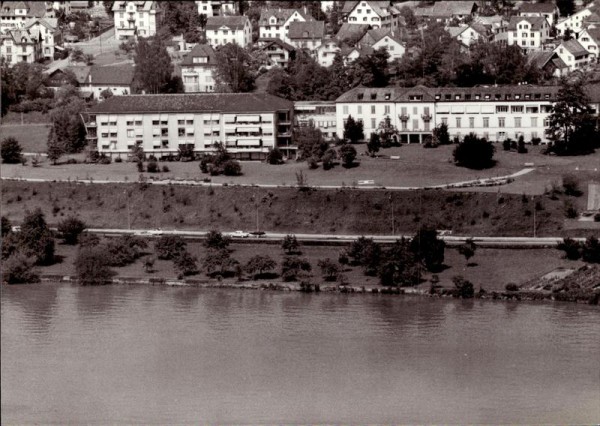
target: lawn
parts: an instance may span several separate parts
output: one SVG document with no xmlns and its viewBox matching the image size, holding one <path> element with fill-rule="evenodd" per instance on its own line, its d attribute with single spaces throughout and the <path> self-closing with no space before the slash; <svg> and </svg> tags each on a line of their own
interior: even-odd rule
<svg viewBox="0 0 600 426">
<path fill-rule="evenodd" d="M 1 120 L 2 128 L 3 129 L 5 125 L 38 124 L 50 124 L 50 118 L 49 113 L 43 113 L 39 111 L 33 111 L 26 113 L 21 114 L 16 112 L 9 111 Z"/>
<path fill-rule="evenodd" d="M 29 153 L 45 153 L 47 148 L 47 140 L 50 129 L 50 125 L 32 124 L 27 125 L 6 125 L 0 126 L 0 131 L 2 138 L 13 137 L 18 140 L 24 152 Z M 3 168 L 8 167 L 8 165 L 4 165 Z"/>
<path fill-rule="evenodd" d="M 446 249 L 445 264 L 449 267 L 439 274 L 441 286 L 453 288 L 452 277 L 460 275 L 472 282 L 477 290 L 481 287 L 488 291 L 502 291 L 507 283 L 521 283 L 543 275 L 561 266 L 569 268 L 580 267 L 581 263 L 564 260 L 560 251 L 550 249 L 530 250 L 478 249 L 470 262 L 473 266 L 467 267 L 464 257 L 460 256 L 455 249 Z M 231 256 L 243 265 L 255 254 L 268 255 L 278 263 L 276 273 L 283 258 L 283 252 L 279 244 L 234 244 L 230 245 L 232 250 Z M 115 268 L 119 276 L 130 277 L 159 278 L 176 279 L 172 261 L 156 260 L 153 273 L 149 273 L 144 270 L 143 261 L 139 260 L 132 264 L 121 268 Z M 345 247 L 335 246 L 303 246 L 301 256 L 309 260 L 312 266 L 312 282 L 326 284 L 322 277 L 317 261 L 328 258 L 337 263 L 338 255 Z M 77 252 L 77 247 L 57 244 L 57 252 L 62 262 L 40 268 L 40 273 L 58 275 L 75 275 L 73 262 Z M 343 272 L 351 286 L 379 286 L 379 278 L 364 276 L 361 267 L 346 266 Z M 188 250 L 199 259 L 199 267 L 206 250 L 200 242 L 188 243 Z M 190 278 L 205 280 L 210 278 L 201 273 Z M 429 289 L 429 282 L 424 281 L 418 288 Z M 149 241 L 148 253 L 153 251 L 153 242 Z M 428 280 L 432 275 L 428 273 L 424 278 Z"/>
</svg>

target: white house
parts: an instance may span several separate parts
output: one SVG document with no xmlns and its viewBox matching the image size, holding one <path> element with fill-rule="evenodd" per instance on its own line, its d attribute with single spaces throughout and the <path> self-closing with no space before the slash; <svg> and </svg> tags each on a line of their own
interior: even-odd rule
<svg viewBox="0 0 600 426">
<path fill-rule="evenodd" d="M 28 30 L 30 29 L 38 32 L 41 36 L 42 54 L 45 58 L 53 59 L 56 46 L 62 45 L 62 34 L 58 27 L 57 18 L 32 18 L 25 22 L 24 29 Z"/>
<path fill-rule="evenodd" d="M 42 58 L 42 49 L 41 36 L 38 31 L 34 30 L 17 29 L 10 30 L 5 33 L 0 35 L 0 55 L 6 62 L 10 66 L 20 62 L 34 63 Z"/>
<path fill-rule="evenodd" d="M 327 38 L 324 39 L 322 44 L 318 47 L 314 53 L 315 58 L 319 64 L 324 67 L 328 67 L 332 65 L 336 54 L 341 51 L 339 44 L 336 39 Z"/>
<path fill-rule="evenodd" d="M 150 37 L 155 35 L 159 27 L 162 16 L 158 1 L 114 1 L 112 9 L 114 16 L 115 38 L 119 40 L 130 38 L 145 37 Z"/>
<path fill-rule="evenodd" d="M 201 0 L 196 2 L 198 9 L 198 14 L 203 14 L 207 16 L 207 17 L 233 15 L 237 13 L 237 2 L 234 0 Z"/>
<path fill-rule="evenodd" d="M 291 43 L 288 36 L 289 28 L 291 22 L 304 22 L 313 20 L 312 16 L 304 11 L 299 9 L 266 9 L 261 12 L 259 23 L 259 38 L 278 38 L 287 43 Z"/>
<path fill-rule="evenodd" d="M 404 45 L 393 31 L 383 28 L 376 29 L 373 29 L 368 31 L 359 42 L 360 47 L 370 47 L 375 50 L 379 49 L 383 47 L 388 51 L 389 55 L 388 61 L 391 62 L 404 56 L 406 49 Z"/>
<path fill-rule="evenodd" d="M 124 65 L 100 66 L 92 66 L 89 71 L 86 81 L 81 86 L 82 90 L 91 92 L 94 99 L 102 99 L 102 91 L 109 90 L 115 96 L 130 95 L 132 91 L 131 87 L 134 75 L 134 66 L 130 64 Z"/>
<path fill-rule="evenodd" d="M 41 18 L 46 15 L 47 9 L 45 2 L 39 1 L 2 1 L 0 4 L 0 32 L 4 33 L 10 30 L 24 28 L 25 23 L 30 19 L 35 18 Z"/>
<path fill-rule="evenodd" d="M 252 27 L 249 19 L 245 16 L 215 16 L 207 18 L 207 23 L 205 27 L 207 43 L 214 47 L 221 46 L 229 43 L 236 44 L 242 47 L 246 47 L 252 43 Z"/>
<path fill-rule="evenodd" d="M 290 22 L 288 33 L 289 44 L 299 49 L 301 48 L 310 50 L 311 51 L 319 47 L 322 43 L 323 38 L 325 34 L 325 22 L 321 21 L 316 21 L 296 21 Z"/>
<path fill-rule="evenodd" d="M 296 51 L 295 47 L 285 42 L 278 38 L 262 39 L 262 38 L 257 41 L 260 50 L 264 52 L 269 63 L 265 66 L 268 68 L 275 66 L 283 68 L 287 67 L 294 56 Z"/>
<path fill-rule="evenodd" d="M 584 29 L 584 23 L 585 19 L 592 15 L 592 11 L 588 8 L 585 8 L 574 14 L 566 18 L 560 19 L 556 25 L 557 35 L 559 36 L 563 36 L 568 28 L 574 33 L 577 34 Z"/>
<path fill-rule="evenodd" d="M 342 10 L 342 14 L 347 22 L 351 24 L 360 24 L 369 25 L 373 28 L 385 28 L 395 30 L 398 28 L 400 14 L 399 9 L 392 5 L 391 1 L 359 0 L 361 1 L 349 1 L 345 2 Z"/>
<path fill-rule="evenodd" d="M 475 42 L 481 40 L 488 41 L 492 35 L 491 29 L 488 27 L 479 23 L 473 22 L 471 24 L 454 27 L 448 27 L 447 30 L 453 38 L 463 45 L 468 47 Z"/>
<path fill-rule="evenodd" d="M 505 32 L 499 33 L 496 37 L 496 41 L 503 42 L 509 45 L 516 45 L 525 50 L 539 50 L 550 38 L 550 28 L 545 17 L 527 17 L 513 16 L 508 23 Z"/>
<path fill-rule="evenodd" d="M 570 71 L 574 71 L 585 67 L 592 61 L 590 57 L 591 56 L 590 52 L 575 39 L 570 39 L 570 40 L 562 42 L 554 51 L 559 58 L 568 66 Z"/>
<path fill-rule="evenodd" d="M 590 58 L 595 57 L 596 59 L 600 57 L 600 28 L 589 28 L 581 31 L 578 38 L 579 43 L 590 53 Z"/>
<path fill-rule="evenodd" d="M 111 156 L 127 156 L 134 146 L 141 146 L 145 153 L 161 157 L 176 154 L 181 146 L 192 147 L 196 153 L 212 153 L 216 142 L 222 142 L 233 156 L 243 159 L 264 159 L 271 148 L 279 147 L 287 155 L 291 148 L 291 129 L 293 118 L 293 105 L 290 101 L 265 93 L 213 93 L 193 94 L 181 94 L 135 95 L 130 96 L 112 97 L 92 107 L 82 115 L 86 126 L 88 143 L 92 146 L 97 146 L 98 152 Z"/>
<path fill-rule="evenodd" d="M 181 75 L 184 86 L 185 93 L 194 92 L 213 92 L 215 88 L 214 72 L 216 65 L 215 53 L 213 49 L 210 45 L 197 44 L 188 55 L 186 55 L 181 63 Z"/>
<path fill-rule="evenodd" d="M 518 12 L 519 16 L 524 17 L 545 17 L 550 27 L 552 27 L 556 22 L 559 15 L 559 11 L 557 6 L 556 6 L 555 2 L 544 2 L 546 3 L 538 2 L 522 2 L 519 8 Z"/>
</svg>

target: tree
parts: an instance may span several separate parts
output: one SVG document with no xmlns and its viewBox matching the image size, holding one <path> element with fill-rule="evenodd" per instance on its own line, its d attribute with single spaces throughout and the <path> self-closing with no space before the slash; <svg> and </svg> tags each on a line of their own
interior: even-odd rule
<svg viewBox="0 0 600 426">
<path fill-rule="evenodd" d="M 416 29 L 417 25 L 417 20 L 412 9 L 406 6 L 404 6 L 400 8 L 400 15 L 404 18 L 406 25 L 407 29 Z"/>
<path fill-rule="evenodd" d="M 51 264 L 54 260 L 55 243 L 52 232 L 45 221 L 45 217 L 40 208 L 38 208 L 32 212 L 26 211 L 19 235 L 19 248 L 26 257 L 31 257 L 35 259 L 36 264 Z"/>
<path fill-rule="evenodd" d="M 348 140 L 351 143 L 355 143 L 359 141 L 364 139 L 363 124 L 362 120 L 355 121 L 353 117 L 349 115 L 344 125 L 344 131 L 343 136 L 344 140 Z"/>
<path fill-rule="evenodd" d="M 110 88 L 107 88 L 100 92 L 100 98 L 105 100 L 108 99 L 113 96 L 113 93 Z"/>
<path fill-rule="evenodd" d="M 284 238 L 282 242 L 282 248 L 288 255 L 295 254 L 300 254 L 299 248 L 299 244 L 295 235 L 291 235 L 289 234 L 284 237 Z"/>
<path fill-rule="evenodd" d="M 600 243 L 597 237 L 593 236 L 589 236 L 586 240 L 582 248 L 582 260 L 589 263 L 600 263 Z"/>
<path fill-rule="evenodd" d="M 232 272 L 235 267 L 240 263 L 230 256 L 229 250 L 222 248 L 210 248 L 207 252 L 203 260 L 203 269 L 207 275 L 212 277 L 219 275 L 223 276 Z"/>
<path fill-rule="evenodd" d="M 202 29 L 203 30 L 204 30 L 207 23 L 207 15 L 203 13 L 202 12 L 199 16 L 199 24 Z"/>
<path fill-rule="evenodd" d="M 300 277 L 306 276 L 310 272 L 312 268 L 310 262 L 306 259 L 295 256 L 286 256 L 283 261 L 281 265 L 281 275 L 284 281 L 296 281 Z"/>
<path fill-rule="evenodd" d="M 186 276 L 193 275 L 198 273 L 197 258 L 184 249 L 184 250 L 179 252 L 173 259 L 173 264 L 179 278 Z"/>
<path fill-rule="evenodd" d="M 86 109 L 85 103 L 79 96 L 79 90 L 75 87 L 68 85 L 61 88 L 57 93 L 55 102 L 56 107 L 51 112 L 50 117 L 52 124 L 48 137 L 48 156 L 54 163 L 62 154 L 80 152 L 85 146 L 86 129 L 79 114 Z"/>
<path fill-rule="evenodd" d="M 2 269 L 2 280 L 9 284 L 31 283 L 39 281 L 39 277 L 35 272 L 33 268 L 34 262 L 29 258 L 19 251 L 10 256 L 3 262 Z"/>
<path fill-rule="evenodd" d="M 401 240 L 397 240 L 390 248 L 383 253 L 382 260 L 378 270 L 381 285 L 388 286 L 413 286 L 420 283 L 423 272 L 422 263 L 413 252 L 409 241 L 403 238 Z"/>
<path fill-rule="evenodd" d="M 258 66 L 250 55 L 249 51 L 242 47 L 236 44 L 228 43 L 217 50 L 215 55 L 216 59 L 214 74 L 217 87 L 217 91 L 238 93 L 239 92 L 251 92 L 254 88 L 258 70 Z"/>
<path fill-rule="evenodd" d="M 318 265 L 321 270 L 321 273 L 325 281 L 335 281 L 340 273 L 341 269 L 339 265 L 328 258 L 318 261 Z"/>
<path fill-rule="evenodd" d="M 397 140 L 398 131 L 396 127 L 393 125 L 390 117 L 386 116 L 379 124 L 377 131 L 380 137 L 381 147 L 388 148 L 394 144 Z"/>
<path fill-rule="evenodd" d="M 356 148 L 354 146 L 347 144 L 343 144 L 339 150 L 342 160 L 344 167 L 349 168 L 353 166 L 356 158 L 357 154 Z"/>
<path fill-rule="evenodd" d="M 357 240 L 353 241 L 346 255 L 350 258 L 353 265 L 359 265 L 363 266 L 365 275 L 376 275 L 381 259 L 381 246 L 371 238 L 359 237 Z"/>
<path fill-rule="evenodd" d="M 264 255 L 256 255 L 250 258 L 245 267 L 246 271 L 251 274 L 255 280 L 262 276 L 267 272 L 274 270 L 277 264 L 271 257 Z"/>
<path fill-rule="evenodd" d="M 12 232 L 12 228 L 11 224 L 9 220 L 6 216 L 1 216 L 1 222 L 0 237 L 4 237 L 7 235 Z"/>
<path fill-rule="evenodd" d="M 241 170 L 241 166 L 238 160 L 229 160 L 223 164 L 223 175 L 228 176 L 238 176 L 242 174 Z"/>
<path fill-rule="evenodd" d="M 474 298 L 474 287 L 472 283 L 465 279 L 461 276 L 453 276 L 452 280 L 455 286 L 455 297 L 462 298 Z"/>
<path fill-rule="evenodd" d="M 223 234 L 217 231 L 212 230 L 207 233 L 204 243 L 204 246 L 209 249 L 227 249 L 229 245 L 231 240 L 229 237 L 223 236 Z"/>
<path fill-rule="evenodd" d="M 411 240 L 410 245 L 411 251 L 416 255 L 417 259 L 421 260 L 427 269 L 432 272 L 436 272 L 440 270 L 443 264 L 444 260 L 445 242 L 437 238 L 437 231 L 429 227 L 425 226 L 420 228 L 415 237 Z"/>
<path fill-rule="evenodd" d="M 458 252 L 465 257 L 468 265 L 468 263 L 469 259 L 475 255 L 475 250 L 476 252 L 477 247 L 473 240 L 471 238 L 466 240 L 466 242 L 458 247 Z"/>
<path fill-rule="evenodd" d="M 283 163 L 283 155 L 281 151 L 276 147 L 274 148 L 269 150 L 269 152 L 267 155 L 266 160 L 268 164 L 274 165 L 278 165 Z"/>
<path fill-rule="evenodd" d="M 171 260 L 179 256 L 182 252 L 186 251 L 187 244 L 183 238 L 179 236 L 169 235 L 164 235 L 157 240 L 155 244 L 155 252 L 158 258 L 162 260 Z"/>
<path fill-rule="evenodd" d="M 592 110 L 589 105 L 590 101 L 582 77 L 571 80 L 563 78 L 557 96 L 557 101 L 553 104 L 551 113 L 548 118 L 549 126 L 546 130 L 546 134 L 553 144 L 550 150 L 559 155 L 572 155 L 587 154 L 593 152 L 599 145 L 598 139 L 600 139 L 595 124 L 595 120 L 592 115 Z"/>
<path fill-rule="evenodd" d="M 70 58 L 72 62 L 85 62 L 85 56 L 83 52 L 80 48 L 76 48 L 72 50 Z"/>
<path fill-rule="evenodd" d="M 90 247 L 80 248 L 77 256 L 74 262 L 78 281 L 81 285 L 103 285 L 111 283 L 112 278 L 115 274 L 110 268 L 110 256 L 103 247 L 102 246 Z"/>
<path fill-rule="evenodd" d="M 80 235 L 86 228 L 86 224 L 78 218 L 74 217 L 70 217 L 61 221 L 58 225 L 58 231 L 62 236 L 63 239 L 66 244 L 73 245 L 77 244 Z"/>
<path fill-rule="evenodd" d="M 457 165 L 473 169 L 483 169 L 491 167 L 494 165 L 493 157 L 495 150 L 494 146 L 484 138 L 477 137 L 474 133 L 470 133 L 469 135 L 465 136 L 464 140 L 455 148 L 453 153 L 454 161 Z"/>
<path fill-rule="evenodd" d="M 142 250 L 147 249 L 147 242 L 143 239 L 139 237 L 131 235 L 124 235 L 110 240 L 106 245 L 105 251 L 107 251 L 109 264 L 111 266 L 124 266 L 132 263 L 142 255 Z"/>
<path fill-rule="evenodd" d="M 380 137 L 378 133 L 371 133 L 369 140 L 367 143 L 367 149 L 369 154 L 370 154 L 373 158 L 378 151 L 379 153 L 379 150 L 381 146 L 381 142 Z"/>
<path fill-rule="evenodd" d="M 448 130 L 448 126 L 446 123 L 442 123 L 440 124 L 434 128 L 433 133 L 432 131 L 433 135 L 434 143 L 435 143 L 439 145 L 445 145 L 450 144 L 450 138 Z"/>
<path fill-rule="evenodd" d="M 562 242 L 558 244 L 557 249 L 565 252 L 566 258 L 570 260 L 576 260 L 581 258 L 582 252 L 582 248 L 580 243 L 570 238 L 564 238 Z"/>
<path fill-rule="evenodd" d="M 582 192 L 579 187 L 579 179 L 575 175 L 571 174 L 566 174 L 562 176 L 562 185 L 565 195 L 578 197 L 582 195 Z"/>
<path fill-rule="evenodd" d="M 19 143 L 17 139 L 13 137 L 7 137 L 2 140 L 0 151 L 0 155 L 3 163 L 12 164 L 17 164 L 21 162 L 22 152 L 22 148 Z"/>
<path fill-rule="evenodd" d="M 296 127 L 293 131 L 294 140 L 298 147 L 298 151 L 299 159 L 307 159 L 314 156 L 320 160 L 328 148 L 328 144 L 324 140 L 321 130 L 311 126 L 305 127 Z"/>
<path fill-rule="evenodd" d="M 563 17 L 567 17 L 571 15 L 575 12 L 575 4 L 574 0 L 556 0 L 556 5 L 558 8 L 561 16 Z"/>
<path fill-rule="evenodd" d="M 364 56 L 360 56 L 353 65 L 353 72 L 355 81 L 359 84 L 369 87 L 384 87 L 388 86 L 389 78 L 387 73 L 389 54 L 386 47 L 382 47 L 375 50 L 372 54 Z"/>
<path fill-rule="evenodd" d="M 164 43 L 158 36 L 147 40 L 143 38 L 139 39 L 135 49 L 135 55 L 134 60 L 135 66 L 133 84 L 136 92 L 143 92 L 151 94 L 164 93 L 168 92 L 172 81 L 174 68 Z"/>
</svg>

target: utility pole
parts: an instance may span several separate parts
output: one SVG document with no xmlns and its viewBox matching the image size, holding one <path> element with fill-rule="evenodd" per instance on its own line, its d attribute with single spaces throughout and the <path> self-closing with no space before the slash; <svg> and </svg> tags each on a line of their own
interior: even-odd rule
<svg viewBox="0 0 600 426">
<path fill-rule="evenodd" d="M 390 200 L 391 208 L 392 234 L 393 235 L 395 235 L 395 228 L 394 211 L 394 207 L 392 195 L 391 193 L 389 199 Z"/>
</svg>

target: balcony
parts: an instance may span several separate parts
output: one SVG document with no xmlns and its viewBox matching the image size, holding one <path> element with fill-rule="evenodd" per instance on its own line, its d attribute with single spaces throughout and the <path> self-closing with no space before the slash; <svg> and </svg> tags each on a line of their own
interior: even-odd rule
<svg viewBox="0 0 600 426">
<path fill-rule="evenodd" d="M 432 117 L 429 113 L 425 113 L 427 114 L 422 114 L 421 117 L 423 120 L 423 121 L 427 122 L 431 121 Z"/>
<path fill-rule="evenodd" d="M 410 115 L 404 114 L 404 113 L 398 116 L 400 120 L 400 121 L 405 122 L 409 121 Z"/>
</svg>

